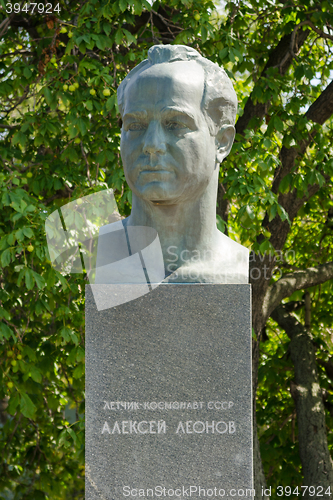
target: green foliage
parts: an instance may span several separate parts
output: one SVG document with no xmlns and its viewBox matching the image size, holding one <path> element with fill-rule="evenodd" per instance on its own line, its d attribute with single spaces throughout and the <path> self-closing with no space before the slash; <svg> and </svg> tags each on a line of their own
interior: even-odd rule
<svg viewBox="0 0 333 500">
<path fill-rule="evenodd" d="M 60 0 L 60 11 L 54 16 L 20 13 L 9 19 L 2 1 L 0 9 L 0 166 L 0 261 L 1 265 L 0 308 L 0 394 L 4 407 L 0 430 L 2 459 L 0 467 L 0 498 L 13 500 L 64 499 L 84 499 L 84 445 L 84 278 L 79 276 L 62 276 L 50 266 L 43 224 L 47 216 L 68 201 L 109 187 L 113 188 L 121 215 L 128 216 L 131 205 L 131 196 L 121 167 L 119 118 L 116 96 L 117 87 L 128 71 L 145 58 L 152 43 L 179 43 L 191 45 L 213 61 L 224 67 L 233 80 L 239 100 L 238 115 L 242 117 L 250 93 L 253 103 L 265 106 L 264 118 L 253 117 L 220 170 L 230 205 L 228 222 L 218 216 L 218 226 L 222 231 L 227 225 L 230 236 L 262 255 L 274 250 L 267 224 L 279 218 L 292 225 L 278 265 L 282 273 L 317 265 L 332 260 L 332 230 L 329 215 L 333 202 L 331 195 L 333 126 L 331 119 L 322 126 L 309 121 L 303 114 L 326 87 L 333 69 L 331 41 L 318 35 L 307 22 L 324 32 L 333 22 L 333 6 L 325 0 L 320 6 L 312 0 L 228 2 L 222 10 L 207 0 L 176 0 L 149 2 L 145 0 L 89 0 L 83 3 Z M 259 369 L 258 418 L 265 472 L 271 485 L 302 484 L 302 475 L 298 455 L 297 422 L 294 418 L 294 407 L 288 389 L 294 368 L 287 356 L 288 342 L 286 336 L 271 325 Z M 327 331 L 332 323 L 331 289 L 326 285 L 312 289 L 314 334 L 318 344 L 318 357 L 325 362 L 333 355 Z M 274 64 L 263 73 L 272 51 L 283 37 L 294 32 L 297 37 L 308 28 L 309 34 L 286 73 Z M 282 180 L 277 191 L 272 190 L 273 179 L 281 163 L 281 146 L 290 150 L 310 135 L 312 140 L 305 154 L 297 154 L 294 167 Z M 316 183 L 321 187 L 300 209 L 292 221 L 279 196 L 295 190 L 295 200 L 305 197 Z M 328 408 L 332 401 L 332 382 L 321 364 L 321 382 L 327 393 Z M 329 447 L 333 447 L 332 434 L 329 432 Z"/>
<path fill-rule="evenodd" d="M 15 498 L 62 498 L 66 489 L 83 491 L 82 480 L 84 441 L 83 407 L 84 397 L 84 323 L 84 305 L 81 280 L 70 278 L 66 280 L 50 266 L 43 227 L 48 210 L 41 197 L 36 196 L 23 186 L 19 188 L 14 181 L 22 178 L 9 171 L 1 173 L 1 247 L 2 285 L 0 290 L 1 310 L 0 348 L 1 364 L 1 396 L 8 404 L 4 418 L 4 424 L 0 429 L 3 456 L 0 484 L 1 498 L 13 498 L 5 495 L 5 491 L 13 493 Z M 80 418 L 74 423 L 69 423 L 66 417 L 66 407 L 74 405 Z M 40 174 L 40 178 L 47 182 L 49 177 Z"/>
<path fill-rule="evenodd" d="M 261 445 L 261 454 L 268 484 L 276 491 L 277 485 L 297 487 L 301 487 L 303 483 L 301 462 L 299 458 L 297 417 L 294 402 L 290 392 L 290 387 L 294 377 L 294 369 L 288 350 L 289 340 L 285 332 L 270 319 L 266 331 L 267 336 L 261 344 L 261 362 L 258 373 L 259 381 L 259 387 L 257 395 L 257 413 L 258 429 Z M 333 351 L 332 332 L 332 294 L 333 286 L 332 282 L 328 282 L 320 287 L 310 289 L 312 305 L 312 325 L 311 332 L 316 350 L 317 366 L 321 387 L 323 392 L 329 451 L 333 452 L 333 434 L 331 430 L 333 425 L 333 371 L 327 370 L 327 362 L 331 359 Z M 296 309 L 296 314 L 299 321 L 304 323 L 303 291 L 298 291 L 291 296 L 288 303 L 301 305 Z"/>
<path fill-rule="evenodd" d="M 288 354 L 288 348 L 289 340 L 286 334 L 271 323 L 267 329 L 268 340 L 261 343 L 262 354 L 261 363 L 258 374 L 259 380 L 259 388 L 257 396 L 257 413 L 258 429 L 261 445 L 261 454 L 268 484 L 276 491 L 277 486 L 302 486 L 301 465 L 298 450 L 296 410 L 290 392 L 290 382 L 293 377 L 293 366 Z"/>
</svg>

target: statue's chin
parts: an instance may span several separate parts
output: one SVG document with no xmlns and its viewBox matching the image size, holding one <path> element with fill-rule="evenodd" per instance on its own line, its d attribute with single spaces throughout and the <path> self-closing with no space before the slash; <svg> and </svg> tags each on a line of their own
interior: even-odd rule
<svg viewBox="0 0 333 500">
<path fill-rule="evenodd" d="M 138 190 L 136 188 L 135 192 L 138 197 L 155 205 L 163 205 L 174 204 L 179 198 L 180 193 L 170 189 L 170 187 L 166 188 L 163 186 L 145 186 L 145 188 Z"/>
</svg>

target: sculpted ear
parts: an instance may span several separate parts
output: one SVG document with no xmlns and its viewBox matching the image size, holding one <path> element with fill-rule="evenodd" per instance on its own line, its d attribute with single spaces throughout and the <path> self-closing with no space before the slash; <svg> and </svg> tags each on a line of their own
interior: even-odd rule
<svg viewBox="0 0 333 500">
<path fill-rule="evenodd" d="M 223 125 L 218 133 L 215 138 L 217 150 L 216 155 L 216 162 L 221 163 L 225 157 L 229 154 L 234 140 L 235 134 L 235 130 L 234 126 L 230 125 Z"/>
</svg>

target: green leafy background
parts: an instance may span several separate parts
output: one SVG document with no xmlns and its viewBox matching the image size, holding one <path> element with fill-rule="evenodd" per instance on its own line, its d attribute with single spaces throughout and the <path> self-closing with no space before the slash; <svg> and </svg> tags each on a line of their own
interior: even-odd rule
<svg viewBox="0 0 333 500">
<path fill-rule="evenodd" d="M 219 227 L 245 246 L 262 253 L 272 250 L 269 230 L 263 224 L 265 212 L 271 222 L 276 216 L 288 221 L 288 214 L 271 188 L 282 145 L 289 149 L 299 143 L 311 132 L 313 139 L 305 154 L 296 159 L 296 167 L 280 183 L 279 193 L 287 193 L 295 187 L 300 199 L 315 182 L 321 188 L 302 207 L 292 224 L 279 267 L 285 272 L 316 265 L 332 260 L 332 158 L 333 124 L 331 118 L 321 126 L 309 123 L 304 114 L 330 81 L 332 74 L 332 41 L 312 30 L 287 72 L 282 75 L 279 67 L 271 67 L 263 77 L 263 69 L 278 40 L 294 31 L 296 25 L 308 20 L 320 31 L 333 24 L 332 2 L 254 0 L 218 5 L 206 0 L 172 0 L 150 3 L 144 0 L 117 0 L 59 1 L 59 12 L 44 14 L 20 12 L 12 16 L 6 12 L 15 3 L 0 1 L 0 186 L 1 190 L 0 247 L 1 277 L 0 371 L 1 427 L 0 498 L 8 500 L 84 499 L 84 284 L 84 275 L 63 276 L 52 268 L 46 245 L 44 222 L 48 215 L 71 200 L 111 187 L 114 191 L 120 213 L 127 217 L 131 207 L 131 194 L 125 181 L 119 151 L 120 129 L 116 96 L 117 86 L 131 69 L 147 56 L 148 47 L 156 43 L 177 43 L 191 45 L 213 61 L 224 66 L 233 81 L 239 100 L 239 118 L 250 93 L 255 104 L 262 103 L 266 108 L 264 120 L 252 118 L 242 137 L 237 136 L 232 152 L 221 168 L 221 177 L 230 205 L 228 221 L 218 216 Z M 261 346 L 257 415 L 263 463 L 268 485 L 302 485 L 302 471 L 298 453 L 297 420 L 289 388 L 294 368 L 288 354 L 289 337 L 270 319 Z M 313 335 L 316 346 L 321 383 L 326 396 L 326 417 L 329 447 L 332 452 L 333 386 L 324 365 L 332 355 L 332 285 L 331 281 L 311 289 Z M 286 301 L 303 301 L 303 292 L 298 292 Z M 301 306 L 295 314 L 304 323 L 304 311 Z"/>
</svg>

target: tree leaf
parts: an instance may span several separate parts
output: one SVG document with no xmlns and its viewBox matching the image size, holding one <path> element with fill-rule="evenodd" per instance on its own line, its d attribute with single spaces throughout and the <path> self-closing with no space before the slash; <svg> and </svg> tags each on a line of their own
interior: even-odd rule
<svg viewBox="0 0 333 500">
<path fill-rule="evenodd" d="M 12 140 L 12 144 L 14 145 L 19 144 L 22 146 L 23 146 L 26 144 L 27 140 L 27 136 L 23 133 L 20 131 L 19 131 L 15 133 Z"/>
<path fill-rule="evenodd" d="M 284 125 L 282 120 L 277 116 L 275 116 L 274 119 L 274 126 L 276 129 L 278 131 L 282 133 L 284 129 Z"/>
<path fill-rule="evenodd" d="M 21 396 L 20 408 L 23 415 L 27 418 L 33 419 L 37 408 L 36 407 L 28 395 L 29 394 L 23 393 Z"/>
<path fill-rule="evenodd" d="M 75 369 L 73 373 L 73 377 L 76 379 L 80 379 L 84 376 L 85 370 L 85 365 L 82 363 L 80 363 Z"/>
<path fill-rule="evenodd" d="M 44 87 L 43 91 L 45 98 L 46 101 L 48 105 L 50 105 L 52 101 L 52 95 L 50 89 L 48 87 Z"/>
<path fill-rule="evenodd" d="M 4 339 L 9 340 L 11 336 L 12 337 L 16 343 L 16 337 L 12 329 L 6 324 L 2 322 L 0 324 L 0 341 L 2 341 Z"/>
<path fill-rule="evenodd" d="M 29 238 L 33 238 L 34 237 L 34 233 L 32 229 L 28 227 L 25 227 L 22 229 L 25 236 Z"/>
<path fill-rule="evenodd" d="M 3 267 L 5 267 L 9 265 L 11 261 L 11 249 L 9 248 L 5 250 L 4 250 L 1 255 L 1 263 Z"/>
<path fill-rule="evenodd" d="M 32 274 L 35 281 L 39 289 L 43 289 L 44 288 L 46 283 L 44 277 L 34 271 L 32 271 Z"/>
<path fill-rule="evenodd" d="M 33 272 L 30 268 L 26 268 L 24 273 L 25 277 L 25 281 L 27 289 L 30 290 L 34 287 L 35 282 Z"/>
<path fill-rule="evenodd" d="M 42 375 L 39 369 L 33 365 L 30 365 L 29 370 L 31 377 L 35 382 L 40 383 L 42 380 Z"/>
<path fill-rule="evenodd" d="M 203 42 L 205 42 L 207 40 L 208 34 L 206 27 L 203 24 L 201 27 L 201 37 Z"/>
<path fill-rule="evenodd" d="M 12 415 L 14 415 L 17 407 L 20 402 L 20 395 L 17 391 L 15 394 L 11 396 L 8 407 L 8 413 Z"/>
<path fill-rule="evenodd" d="M 116 32 L 115 39 L 116 43 L 119 45 L 120 45 L 123 39 L 123 33 L 121 29 L 119 27 Z"/>
<path fill-rule="evenodd" d="M 120 11 L 123 12 L 127 9 L 128 4 L 127 0 L 119 0 L 119 3 L 118 4 L 120 8 Z"/>
</svg>

